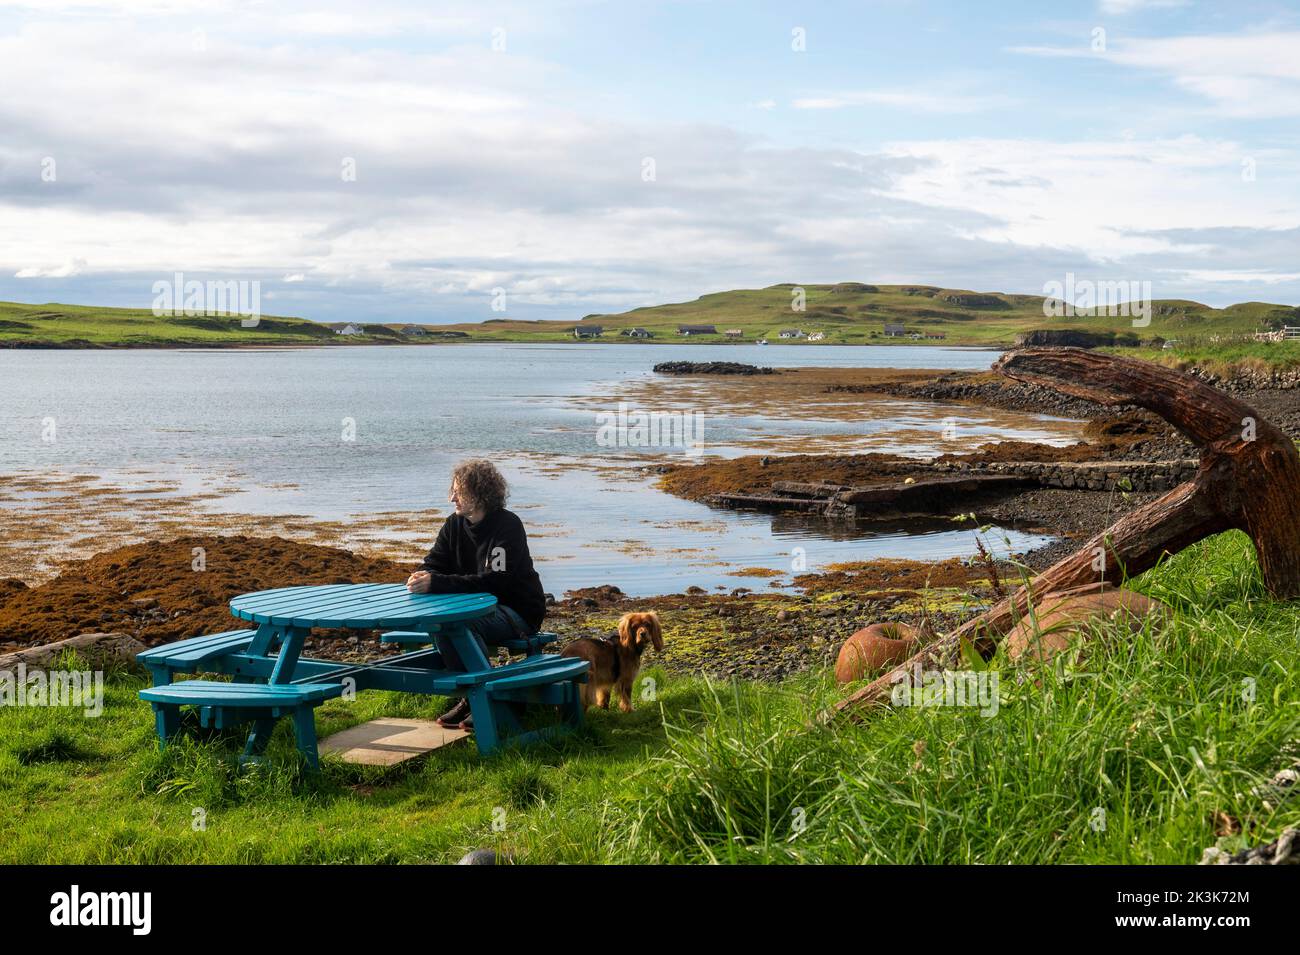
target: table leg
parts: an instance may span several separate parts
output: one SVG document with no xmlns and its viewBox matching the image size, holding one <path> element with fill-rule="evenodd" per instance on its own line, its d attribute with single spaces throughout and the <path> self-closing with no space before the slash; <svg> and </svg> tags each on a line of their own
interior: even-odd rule
<svg viewBox="0 0 1300 955">
<path fill-rule="evenodd" d="M 564 721 L 575 728 L 582 726 L 585 717 L 580 684 L 575 681 L 570 681 L 565 684 L 566 702 L 562 708 Z"/>
<path fill-rule="evenodd" d="M 167 744 L 180 728 L 180 720 L 179 707 L 153 703 L 152 705 L 155 715 L 156 729 L 162 748 L 165 748 Z"/>
<path fill-rule="evenodd" d="M 262 623 L 258 626 L 256 635 L 247 652 L 254 656 L 266 656 L 281 636 L 281 627 L 267 623 Z"/>
<path fill-rule="evenodd" d="M 314 719 L 314 709 L 309 706 L 300 706 L 295 712 L 293 717 L 295 726 L 296 738 L 298 748 L 312 769 L 319 769 L 319 759 Z"/>
<path fill-rule="evenodd" d="M 473 719 L 475 741 L 481 755 L 487 756 L 497 748 L 499 736 L 494 705 L 485 688 L 480 686 L 468 691 L 467 698 L 470 703 Z"/>
<path fill-rule="evenodd" d="M 476 672 L 490 669 L 492 665 L 479 643 L 469 629 L 462 624 L 449 624 L 445 635 L 458 655 L 466 672 Z"/>
<path fill-rule="evenodd" d="M 293 672 L 310 628 L 290 627 L 286 630 L 275 665 L 268 681 L 272 684 L 286 684 L 292 682 Z"/>
<path fill-rule="evenodd" d="M 241 762 L 256 760 L 264 754 L 276 724 L 277 720 L 273 718 L 259 718 L 254 721 Z"/>
</svg>

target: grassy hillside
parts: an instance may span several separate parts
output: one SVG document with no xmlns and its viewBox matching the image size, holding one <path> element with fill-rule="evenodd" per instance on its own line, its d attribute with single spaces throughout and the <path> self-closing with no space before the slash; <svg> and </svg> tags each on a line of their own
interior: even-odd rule
<svg viewBox="0 0 1300 955">
<path fill-rule="evenodd" d="M 150 310 L 0 303 L 0 346 L 52 344 L 125 347 L 232 346 L 255 344 L 360 344 L 443 341 L 448 334 L 479 341 L 572 341 L 574 325 L 604 328 L 600 341 L 632 342 L 618 331 L 640 326 L 655 334 L 654 342 L 725 343 L 724 330 L 737 328 L 749 343 L 761 337 L 777 343 L 782 328 L 821 333 L 829 344 L 911 343 L 914 339 L 884 337 L 885 323 L 901 324 L 909 335 L 935 336 L 924 341 L 954 345 L 1010 345 L 1021 332 L 1042 328 L 1127 333 L 1143 339 L 1160 338 L 1208 344 L 1211 336 L 1245 336 L 1273 325 L 1300 324 L 1300 308 L 1255 301 L 1217 309 L 1186 300 L 1155 301 L 1150 326 L 1134 329 L 1130 317 L 1091 315 L 1051 318 L 1044 316 L 1042 297 L 945 289 L 932 286 L 877 286 L 858 283 L 804 286 L 804 311 L 791 309 L 795 286 L 789 284 L 705 295 L 691 302 L 646 307 L 620 313 L 588 315 L 577 321 L 524 321 L 505 318 L 476 323 L 429 326 L 431 336 L 404 336 L 401 324 L 366 324 L 364 336 L 339 336 L 328 326 L 298 318 L 264 317 L 256 328 L 242 328 L 238 317 L 156 317 Z M 677 333 L 678 324 L 714 325 L 718 334 L 684 338 Z"/>
<path fill-rule="evenodd" d="M 48 304 L 38 305 L 0 302 L 0 344 L 37 347 L 42 344 L 126 347 L 201 346 L 230 346 L 266 344 L 313 344 L 342 339 L 327 326 L 299 318 L 263 317 L 255 328 L 243 328 L 237 316 L 193 317 L 157 317 L 149 309 L 126 309 Z"/>
<path fill-rule="evenodd" d="M 858 344 L 914 341 L 883 337 L 885 323 L 902 323 L 907 333 L 945 336 L 927 341 L 966 345 L 1010 345 L 1021 332 L 1042 328 L 1131 333 L 1143 339 L 1208 340 L 1209 336 L 1249 335 L 1276 323 L 1300 324 L 1300 308 L 1254 301 L 1217 309 L 1184 299 L 1155 301 L 1150 326 L 1134 329 L 1130 317 L 1082 315 L 1054 318 L 1044 316 L 1042 296 L 983 293 L 929 286 L 879 286 L 856 283 L 804 286 L 804 311 L 793 311 L 794 284 L 708 294 L 693 301 L 640 308 L 620 313 L 587 315 L 577 322 L 532 322 L 501 319 L 482 323 L 445 326 L 487 340 L 572 340 L 574 326 L 599 325 L 605 330 L 600 340 L 628 341 L 618 330 L 639 327 L 654 333 L 656 341 L 725 342 L 725 329 L 741 328 L 745 342 L 764 337 L 775 343 L 782 328 L 824 333 L 826 343 Z M 714 325 L 718 334 L 682 338 L 677 330 L 679 324 Z"/>
</svg>

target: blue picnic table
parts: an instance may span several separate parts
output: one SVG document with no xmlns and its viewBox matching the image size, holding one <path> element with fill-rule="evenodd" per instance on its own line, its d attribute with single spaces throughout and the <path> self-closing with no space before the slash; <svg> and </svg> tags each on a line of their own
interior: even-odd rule
<svg viewBox="0 0 1300 955">
<path fill-rule="evenodd" d="M 368 688 L 468 698 L 480 754 L 492 753 L 504 740 L 521 743 L 582 724 L 583 712 L 578 684 L 587 681 L 587 661 L 541 652 L 557 635 L 545 632 L 496 644 L 524 658 L 495 668 L 465 624 L 494 610 L 496 598 L 488 594 L 411 594 L 403 584 L 352 584 L 288 587 L 239 595 L 229 602 L 233 616 L 256 626 L 190 638 L 139 653 L 137 658 L 151 670 L 154 686 L 139 693 L 153 707 L 158 735 L 163 747 L 180 729 L 182 706 L 196 709 L 202 726 L 220 729 L 251 724 L 243 760 L 260 758 L 279 717 L 293 718 L 298 748 L 312 767 L 319 765 L 313 710 L 325 700 Z M 349 664 L 301 656 L 304 642 L 313 629 L 385 630 L 382 641 L 422 647 L 369 663 Z M 518 716 L 529 703 L 557 706 L 558 721 L 537 730 L 525 731 Z M 447 638 L 460 658 L 461 668 L 448 667 L 433 644 L 435 635 Z M 232 680 L 173 680 L 179 674 L 226 673 Z"/>
</svg>

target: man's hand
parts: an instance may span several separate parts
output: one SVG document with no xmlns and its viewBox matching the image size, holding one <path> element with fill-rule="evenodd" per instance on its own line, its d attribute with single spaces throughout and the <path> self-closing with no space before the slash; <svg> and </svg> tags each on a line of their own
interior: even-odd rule
<svg viewBox="0 0 1300 955">
<path fill-rule="evenodd" d="M 409 592 L 417 594 L 428 593 L 431 581 L 431 574 L 426 571 L 418 571 L 411 574 L 406 583 L 407 588 Z"/>
</svg>

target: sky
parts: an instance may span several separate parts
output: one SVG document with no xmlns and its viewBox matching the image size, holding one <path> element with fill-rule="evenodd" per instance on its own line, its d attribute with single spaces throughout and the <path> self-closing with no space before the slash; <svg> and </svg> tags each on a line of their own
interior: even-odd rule
<svg viewBox="0 0 1300 955">
<path fill-rule="evenodd" d="M 330 320 L 456 322 L 503 318 L 569 320 L 736 288 L 856 281 L 1040 294 L 1051 281 L 1150 281 L 1154 298 L 1300 303 L 1300 1 L 1114 0 L 979 3 L 884 0 L 851 3 L 673 2 L 239 2 L 235 0 L 0 0 L 0 300 L 149 307 L 159 279 L 259 281 L 262 313 Z"/>
</svg>

